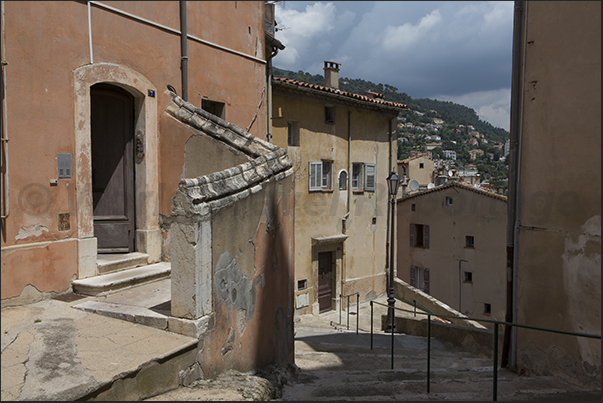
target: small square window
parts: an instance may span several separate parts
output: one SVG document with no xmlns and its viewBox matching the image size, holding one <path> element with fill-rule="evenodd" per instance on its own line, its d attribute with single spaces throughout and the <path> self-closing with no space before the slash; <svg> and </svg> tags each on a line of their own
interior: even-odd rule
<svg viewBox="0 0 603 403">
<path fill-rule="evenodd" d="M 466 271 L 464 272 L 463 281 L 465 283 L 472 283 L 472 272 L 468 272 Z"/>
<path fill-rule="evenodd" d="M 416 204 L 411 204 L 411 211 L 416 211 Z"/>
<path fill-rule="evenodd" d="M 491 315 L 491 304 L 489 303 L 484 303 L 484 309 L 483 313 L 486 315 Z"/>
<path fill-rule="evenodd" d="M 335 107 L 333 106 L 325 106 L 324 115 L 324 120 L 326 124 L 335 124 Z"/>
<path fill-rule="evenodd" d="M 468 248 L 474 248 L 474 236 L 466 236 L 465 239 L 466 239 L 466 243 L 465 247 Z"/>
<path fill-rule="evenodd" d="M 453 198 L 451 197 L 446 197 L 446 206 L 452 206 L 453 204 Z"/>
<path fill-rule="evenodd" d="M 297 285 L 297 289 L 299 290 L 303 290 L 307 289 L 307 279 L 302 279 L 304 280 L 298 280 Z"/>
<path fill-rule="evenodd" d="M 208 99 L 202 99 L 202 109 L 206 111 L 223 119 L 225 118 L 225 103 L 222 102 L 212 101 Z"/>
</svg>

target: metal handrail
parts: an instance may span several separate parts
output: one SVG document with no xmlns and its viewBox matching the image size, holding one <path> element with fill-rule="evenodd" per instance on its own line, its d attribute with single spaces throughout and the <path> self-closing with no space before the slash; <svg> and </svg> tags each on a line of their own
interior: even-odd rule
<svg viewBox="0 0 603 403">
<path fill-rule="evenodd" d="M 497 401 L 498 351 L 498 325 L 513 326 L 530 329 L 549 332 L 590 338 L 601 339 L 601 335 L 566 331 L 513 323 L 502 321 L 465 317 L 461 319 L 490 323 L 494 323 L 494 339 L 493 370 L 493 401 Z M 431 313 L 421 312 L 417 313 L 427 315 L 427 393 L 430 393 L 430 349 L 431 327 Z M 413 312 L 406 309 L 393 307 L 374 301 L 370 301 L 371 311 L 371 349 L 373 349 L 373 304 L 377 304 L 392 309 L 412 313 Z M 393 330 L 394 326 L 392 326 L 392 339 L 391 362 L 391 369 L 394 369 L 394 334 Z M 444 315 L 434 315 L 443 318 L 458 318 L 458 316 Z M 394 314 L 393 319 L 395 322 L 395 316 Z M 416 315 L 416 309 L 414 313 Z"/>
<path fill-rule="evenodd" d="M 341 298 L 343 297 L 347 297 L 347 309 L 346 307 L 347 315 L 347 330 L 349 330 L 349 318 L 350 312 L 349 297 L 355 295 L 356 295 L 357 299 L 356 321 L 356 334 L 358 334 L 358 330 L 359 310 L 359 292 L 357 292 L 345 296 L 339 295 L 340 299 L 339 314 L 339 323 L 341 326 L 341 317 L 342 307 Z"/>
<path fill-rule="evenodd" d="M 443 322 L 451 324 L 452 322 L 442 318 L 434 312 L 432 311 L 420 302 L 415 299 L 413 299 L 414 307 L 414 315 L 416 318 L 416 304 L 420 304 L 424 309 L 423 310 L 427 311 L 441 319 Z"/>
</svg>

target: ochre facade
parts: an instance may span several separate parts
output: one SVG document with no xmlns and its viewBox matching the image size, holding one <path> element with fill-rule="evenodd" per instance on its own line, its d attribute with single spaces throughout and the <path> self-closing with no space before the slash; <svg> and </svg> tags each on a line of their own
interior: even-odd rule
<svg viewBox="0 0 603 403">
<path fill-rule="evenodd" d="M 63 2 L 3 2 L 2 48 L 3 108 L 3 137 L 11 141 L 3 142 L 2 181 L 2 232 L 2 303 L 24 293 L 35 298 L 41 294 L 65 292 L 72 279 L 96 276 L 97 243 L 95 239 L 92 216 L 90 124 L 90 86 L 103 81 L 124 89 L 134 97 L 135 132 L 143 135 L 144 157 L 137 160 L 133 169 L 136 206 L 136 251 L 149 254 L 149 263 L 169 258 L 168 234 L 171 200 L 182 177 L 184 164 L 198 149 L 191 139 L 191 130 L 175 123 L 163 113 L 170 101 L 165 91 L 170 84 L 182 95 L 179 2 L 138 2 L 124 1 L 94 4 L 67 1 Z M 266 53 L 263 2 L 187 2 L 188 34 L 200 40 L 188 39 L 188 100 L 199 107 L 204 99 L 224 105 L 223 118 L 261 138 L 267 134 L 265 107 L 258 110 L 258 104 L 265 105 Z M 71 178 L 58 178 L 58 153 L 71 154 Z M 214 172 L 226 158 L 207 156 L 196 171 Z M 59 213 L 67 224 L 59 226 Z"/>
<path fill-rule="evenodd" d="M 325 310 L 339 309 L 342 302 L 345 310 L 349 294 L 351 305 L 356 303 L 357 295 L 360 301 L 370 300 L 385 293 L 388 269 L 388 238 L 389 198 L 386 180 L 393 167 L 392 158 L 395 124 L 398 113 L 405 105 L 380 107 L 367 98 L 358 103 L 346 98 L 348 94 L 329 87 L 315 86 L 310 92 L 304 89 L 304 83 L 295 82 L 292 87 L 281 81 L 273 81 L 273 108 L 272 113 L 274 144 L 287 149 L 295 170 L 295 305 L 297 314 L 311 313 L 316 315 Z M 366 182 L 366 170 L 370 168 L 374 167 L 374 189 Z M 314 182 L 313 176 L 317 164 L 321 164 L 323 176 Z M 354 176 L 355 163 L 358 175 Z"/>
</svg>

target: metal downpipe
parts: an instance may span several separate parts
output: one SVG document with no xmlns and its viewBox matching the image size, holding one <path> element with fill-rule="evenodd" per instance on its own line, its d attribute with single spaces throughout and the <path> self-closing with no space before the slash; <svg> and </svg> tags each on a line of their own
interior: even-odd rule
<svg viewBox="0 0 603 403">
<path fill-rule="evenodd" d="M 182 98 L 184 101 L 188 101 L 188 66 L 187 43 L 187 37 L 188 39 L 187 27 L 186 1 L 180 1 L 180 7 L 181 49 L 181 76 L 182 94 Z"/>
<path fill-rule="evenodd" d="M 518 177 L 518 142 L 520 127 L 521 94 L 521 53 L 523 44 L 522 27 L 523 9 L 521 1 L 515 1 L 514 10 L 512 72 L 510 131 L 508 207 L 507 228 L 507 279 L 506 302 L 506 311 L 505 322 L 514 323 L 515 297 L 515 258 L 517 241 L 516 236 Z M 501 362 L 501 367 L 509 367 L 509 351 L 511 343 L 511 326 L 505 326 Z"/>
</svg>

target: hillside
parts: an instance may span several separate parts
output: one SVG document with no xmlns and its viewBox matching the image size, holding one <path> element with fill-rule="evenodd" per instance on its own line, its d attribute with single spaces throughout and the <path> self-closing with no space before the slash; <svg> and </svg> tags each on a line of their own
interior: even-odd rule
<svg viewBox="0 0 603 403">
<path fill-rule="evenodd" d="M 339 88 L 343 91 L 364 95 L 366 91 L 373 91 L 384 94 L 384 100 L 403 103 L 407 104 L 411 110 L 420 112 L 437 111 L 429 117 L 438 117 L 450 124 L 455 124 L 470 125 L 490 139 L 505 142 L 509 137 L 509 133 L 504 129 L 495 127 L 479 118 L 475 110 L 466 106 L 447 101 L 442 101 L 424 98 L 414 99 L 406 93 L 399 93 L 397 88 L 387 84 L 376 84 L 372 82 L 361 79 L 353 79 L 345 77 L 340 77 L 339 82 Z M 320 75 L 312 75 L 306 72 L 301 71 L 295 72 L 276 68 L 273 68 L 275 76 L 288 78 L 319 85 L 324 85 L 324 76 Z"/>
<path fill-rule="evenodd" d="M 340 77 L 339 88 L 343 91 L 364 95 L 369 90 L 383 94 L 385 100 L 407 104 L 410 110 L 401 112 L 398 118 L 398 159 L 404 159 L 421 152 L 431 152 L 433 159 L 444 159 L 444 150 L 451 150 L 456 152 L 455 166 L 462 167 L 471 164 L 476 165 L 481 177 L 491 182 L 495 187 L 505 189 L 507 172 L 504 160 L 504 143 L 509 137 L 509 132 L 480 119 L 474 109 L 455 103 L 424 98 L 414 99 L 404 92 L 400 93 L 397 88 L 387 84 L 376 84 L 370 81 Z M 274 76 L 288 78 L 318 85 L 324 85 L 324 76 L 314 75 L 301 71 L 296 72 L 274 68 Z"/>
</svg>

